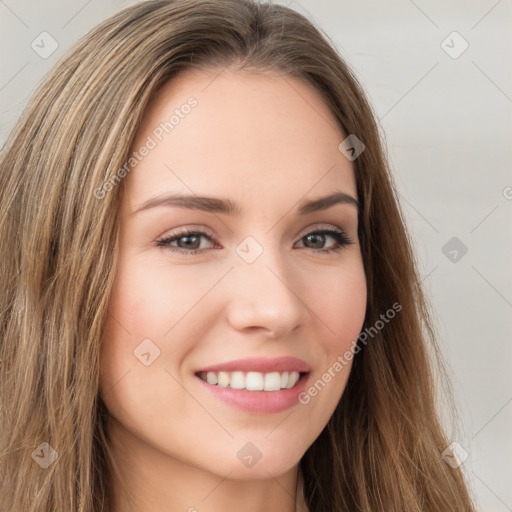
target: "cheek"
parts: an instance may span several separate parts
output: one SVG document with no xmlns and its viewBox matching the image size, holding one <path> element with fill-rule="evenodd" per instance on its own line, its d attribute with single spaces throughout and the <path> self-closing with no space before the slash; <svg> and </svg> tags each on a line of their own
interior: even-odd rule
<svg viewBox="0 0 512 512">
<path fill-rule="evenodd" d="M 313 294 L 310 290 L 309 296 L 316 318 L 317 333 L 321 331 L 326 334 L 317 338 L 316 352 L 319 356 L 317 368 L 305 391 L 299 397 L 299 401 L 315 418 L 315 423 L 311 425 L 310 435 L 315 438 L 327 423 L 334 412 L 346 386 L 353 362 L 355 344 L 363 326 L 366 312 L 367 289 L 365 276 L 362 264 L 357 263 L 339 272 L 330 272 L 315 279 L 317 285 Z"/>
<path fill-rule="evenodd" d="M 356 339 L 362 328 L 366 312 L 366 303 L 367 299 L 366 282 L 363 275 L 358 276 L 341 278 L 337 285 L 332 287 L 330 294 L 326 294 L 323 304 L 324 309 L 330 325 L 341 345 L 345 346 L 348 341 L 350 343 Z"/>
<path fill-rule="evenodd" d="M 146 261 L 143 256 L 128 258 L 119 266 L 109 306 L 108 332 L 104 339 L 110 339 L 113 344 L 119 338 L 129 339 L 129 346 L 133 345 L 132 350 L 146 337 L 168 344 L 176 331 L 183 328 L 182 321 L 211 287 L 212 275 L 209 279 L 181 267 L 171 268 L 160 262 Z"/>
<path fill-rule="evenodd" d="M 169 329 L 169 325 L 164 320 L 163 309 L 173 310 L 173 305 L 169 303 L 164 293 L 165 286 L 154 287 L 153 270 L 148 271 L 147 266 L 128 263 L 122 259 L 119 266 L 109 303 L 108 316 L 104 333 L 101 352 L 101 387 L 103 391 L 109 390 L 127 374 L 137 369 L 141 365 L 141 361 L 137 359 L 138 347 L 144 347 L 148 348 L 138 356 L 149 351 L 151 358 L 160 357 L 162 348 L 160 340 L 162 333 Z"/>
<path fill-rule="evenodd" d="M 345 351 L 358 336 L 363 326 L 367 303 L 367 285 L 362 262 L 356 261 L 335 271 L 332 269 L 316 276 L 314 281 L 315 287 L 310 287 L 308 294 L 312 309 L 318 320 L 318 325 L 324 325 L 327 334 L 324 338 L 324 349 L 332 355 L 333 351 Z"/>
<path fill-rule="evenodd" d="M 144 255 L 137 257 L 127 254 L 120 262 L 110 299 L 109 310 L 101 349 L 100 380 L 101 390 L 109 390 L 129 372 L 131 381 L 136 371 L 144 368 L 142 361 L 149 358 L 152 362 L 145 376 L 151 376 L 167 367 L 179 368 L 180 364 L 194 347 L 195 341 L 206 327 L 211 325 L 217 312 L 205 310 L 201 301 L 218 278 L 217 274 L 211 272 L 207 275 L 203 272 L 181 266 L 171 268 L 160 262 L 146 261 Z M 149 356 L 141 356 L 150 352 Z"/>
<path fill-rule="evenodd" d="M 162 424 L 161 411 L 174 407 L 186 411 L 187 401 L 182 388 L 173 377 L 180 380 L 179 365 L 191 348 L 186 341 L 191 338 L 185 335 L 186 322 L 181 322 L 194 300 L 195 293 L 187 293 L 188 287 L 180 288 L 179 272 L 165 272 L 154 266 L 133 261 L 129 264 L 120 265 L 110 300 L 109 311 L 101 349 L 100 364 L 100 386 L 101 396 L 111 415 L 142 438 L 147 438 L 147 426 Z M 173 342 L 179 335 L 180 343 Z"/>
</svg>

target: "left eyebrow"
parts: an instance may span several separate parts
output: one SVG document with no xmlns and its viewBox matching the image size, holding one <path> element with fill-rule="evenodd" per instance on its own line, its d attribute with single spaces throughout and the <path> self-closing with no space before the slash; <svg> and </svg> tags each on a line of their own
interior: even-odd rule
<svg viewBox="0 0 512 512">
<path fill-rule="evenodd" d="M 306 214 L 327 209 L 337 204 L 345 204 L 354 205 L 358 211 L 361 209 L 359 201 L 344 192 L 339 191 L 330 195 L 313 200 L 309 200 L 300 204 L 298 210 L 299 214 Z"/>
<path fill-rule="evenodd" d="M 224 199 L 213 197 L 192 195 L 176 194 L 157 196 L 146 201 L 131 214 L 133 214 L 159 206 L 177 207 L 214 213 L 221 213 L 231 215 L 239 215 L 242 211 L 240 205 L 228 199 Z M 302 202 L 298 207 L 298 214 L 303 215 L 328 209 L 338 204 L 346 204 L 355 206 L 360 211 L 360 202 L 345 192 L 338 191 L 327 196 Z"/>
</svg>

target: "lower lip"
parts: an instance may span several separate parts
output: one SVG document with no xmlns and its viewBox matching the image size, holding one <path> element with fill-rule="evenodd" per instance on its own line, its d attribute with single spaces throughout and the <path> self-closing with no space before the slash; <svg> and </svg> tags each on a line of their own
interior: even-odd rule
<svg viewBox="0 0 512 512">
<path fill-rule="evenodd" d="M 302 374 L 300 378 L 292 388 L 275 391 L 249 391 L 245 389 L 235 389 L 228 387 L 222 387 L 210 384 L 199 377 L 195 376 L 207 390 L 217 398 L 223 401 L 229 405 L 241 411 L 262 414 L 279 413 L 292 407 L 298 403 L 298 396 L 305 390 L 310 373 Z"/>
</svg>

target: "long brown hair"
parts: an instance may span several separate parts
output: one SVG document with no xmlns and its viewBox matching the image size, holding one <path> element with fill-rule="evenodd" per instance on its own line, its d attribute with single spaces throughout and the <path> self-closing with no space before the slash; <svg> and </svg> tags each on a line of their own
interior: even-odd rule
<svg viewBox="0 0 512 512">
<path fill-rule="evenodd" d="M 118 13 L 87 34 L 61 59 L 39 87 L 7 140 L 0 158 L 0 291 L 0 508 L 18 512 L 97 512 L 109 510 L 109 476 L 114 467 L 110 456 L 105 407 L 98 395 L 100 346 L 117 259 L 121 185 L 98 197 L 106 180 L 115 175 L 126 160 L 147 105 L 164 83 L 186 68 L 221 69 L 227 66 L 258 72 L 266 68 L 306 82 L 319 91 L 346 135 L 353 134 L 365 144 L 365 151 L 353 162 L 360 202 L 359 236 L 369 292 L 364 329 L 371 329 L 394 303 L 401 305 L 400 313 L 357 349 L 347 386 L 331 420 L 301 460 L 305 497 L 311 512 L 397 511 L 418 512 L 468 512 L 474 510 L 462 472 L 447 465 L 440 455 L 449 443 L 437 413 L 434 366 L 442 370 L 431 314 L 420 284 L 416 264 L 373 112 L 359 83 L 327 37 L 303 16 L 283 6 L 240 0 L 143 1 Z M 36 463 L 37 456 L 58 458 L 45 468 Z"/>
</svg>

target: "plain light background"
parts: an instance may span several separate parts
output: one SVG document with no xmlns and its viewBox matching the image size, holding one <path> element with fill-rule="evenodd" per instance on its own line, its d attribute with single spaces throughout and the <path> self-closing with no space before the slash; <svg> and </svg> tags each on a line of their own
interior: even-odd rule
<svg viewBox="0 0 512 512">
<path fill-rule="evenodd" d="M 512 512 L 512 345 L 512 229 L 512 151 L 512 0 L 444 1 L 407 0 L 377 1 L 296 0 L 283 3 L 303 14 L 324 30 L 355 72 L 367 92 L 385 136 L 393 173 L 416 249 L 424 283 L 432 301 L 441 346 L 451 372 L 463 427 L 454 440 L 469 454 L 462 465 L 482 512 Z M 40 79 L 71 45 L 98 23 L 132 2 L 118 0 L 22 1 L 0 0 L 0 148 Z M 51 51 L 51 39 L 42 32 L 47 32 L 59 45 L 49 57 L 33 49 L 36 43 Z"/>
</svg>

